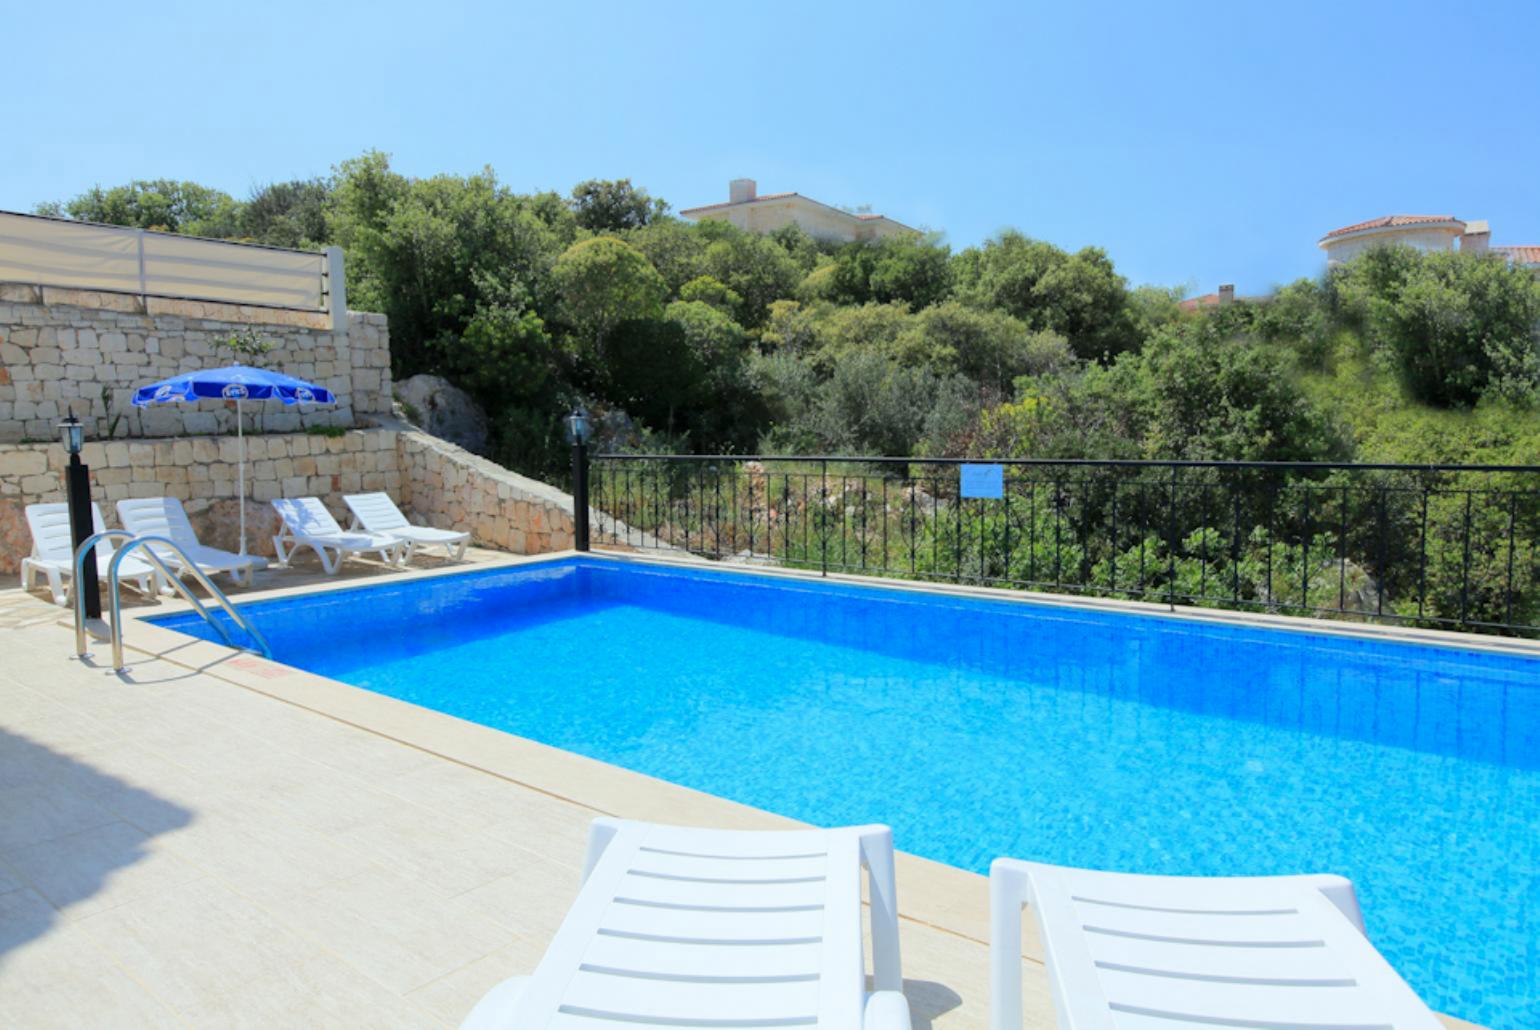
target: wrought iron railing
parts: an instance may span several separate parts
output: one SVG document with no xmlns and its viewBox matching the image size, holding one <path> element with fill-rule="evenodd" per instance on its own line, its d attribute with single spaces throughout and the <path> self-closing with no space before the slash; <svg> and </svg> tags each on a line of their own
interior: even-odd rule
<svg viewBox="0 0 1540 1030">
<path fill-rule="evenodd" d="M 589 465 L 590 503 L 609 518 L 593 540 L 599 546 L 681 551 L 715 560 L 1142 600 L 1531 636 L 1540 635 L 1540 466 L 1418 466 L 1381 464 L 1023 460 L 1003 462 L 1000 498 L 961 497 L 961 461 L 855 457 L 600 454 Z"/>
</svg>

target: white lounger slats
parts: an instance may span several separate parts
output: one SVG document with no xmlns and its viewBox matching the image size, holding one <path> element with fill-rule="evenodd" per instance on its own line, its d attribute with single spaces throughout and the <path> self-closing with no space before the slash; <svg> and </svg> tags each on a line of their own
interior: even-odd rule
<svg viewBox="0 0 1540 1030">
<path fill-rule="evenodd" d="M 403 561 L 410 561 L 418 547 L 443 546 L 447 556 L 456 561 L 462 560 L 470 538 L 470 533 L 412 525 L 388 494 L 376 492 L 364 494 L 345 495 L 344 500 L 352 515 L 354 528 L 387 535 L 403 541 L 407 545 Z"/>
<path fill-rule="evenodd" d="M 798 1026 L 842 1030 L 905 1030 L 911 1025 L 901 986 L 890 830 L 879 826 L 784 832 L 701 830 L 601 818 L 592 826 L 584 885 L 534 975 L 504 982 L 482 999 L 463 1025 L 466 1030 L 579 1030 L 615 1030 L 627 1026 L 697 1028 Z M 867 996 L 862 932 L 861 867 L 869 868 L 875 992 Z"/>
<path fill-rule="evenodd" d="M 326 575 L 337 573 L 343 559 L 354 554 L 375 553 L 388 564 L 399 564 L 405 546 L 400 540 L 386 535 L 361 531 L 344 531 L 317 497 L 275 499 L 271 502 L 282 522 L 279 534 L 272 538 L 280 564 L 287 565 L 295 549 L 302 546 L 311 548 L 317 554 Z"/>
<path fill-rule="evenodd" d="M 203 545 L 199 540 L 180 500 L 167 497 L 120 499 L 116 504 L 119 520 L 126 530 L 137 536 L 162 536 L 175 542 L 193 563 L 207 575 L 227 574 L 237 583 L 249 586 L 255 570 L 266 566 L 266 560 L 260 557 L 239 554 Z M 182 559 L 175 551 L 150 545 L 167 564 L 179 573 L 185 571 Z"/>
<path fill-rule="evenodd" d="M 1184 1025 L 1335 1030 L 1437 1030 L 1442 1024 L 1368 941 L 1351 882 L 1329 875 L 1219 878 L 1150 876 L 1080 870 L 1000 858 L 991 869 L 991 1025 L 996 1030 L 1022 1028 L 1021 923 L 1023 906 L 1031 905 L 1039 925 L 1060 1028 L 1067 1030 L 1163 1030 Z"/>
<path fill-rule="evenodd" d="M 61 606 L 68 603 L 63 580 L 72 577 L 74 549 L 67 502 L 27 504 L 25 516 L 33 542 L 33 554 L 22 561 L 21 574 L 23 588 L 31 591 L 39 574 L 48 582 L 53 601 Z M 142 595 L 153 596 L 161 586 L 158 570 L 137 554 L 129 554 L 119 566 L 120 581 L 133 585 Z M 104 583 L 115 549 L 110 542 L 97 544 L 95 551 L 99 575 Z M 92 509 L 95 534 L 104 532 L 105 524 L 99 507 L 93 502 Z"/>
</svg>

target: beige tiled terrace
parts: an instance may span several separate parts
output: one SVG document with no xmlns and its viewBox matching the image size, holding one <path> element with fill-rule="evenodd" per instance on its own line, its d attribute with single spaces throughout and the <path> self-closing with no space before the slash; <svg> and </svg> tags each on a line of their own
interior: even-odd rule
<svg viewBox="0 0 1540 1030">
<path fill-rule="evenodd" d="M 62 610 L 13 588 L 0 592 L 0 1008 L 6 1027 L 232 1026 L 453 1027 L 493 982 L 533 968 L 576 892 L 587 824 L 598 813 L 707 825 L 775 828 L 789 823 L 772 815 L 148 626 L 129 625 L 129 669 L 113 674 L 100 643 L 95 659 L 76 660 Z M 987 893 L 982 877 L 900 855 L 903 962 L 916 1027 L 979 1028 L 987 1026 Z M 1052 1026 L 1052 1008 L 1040 962 L 1028 958 L 1029 1026 Z M 306 578 L 292 571 L 265 581 L 291 589 Z"/>
</svg>

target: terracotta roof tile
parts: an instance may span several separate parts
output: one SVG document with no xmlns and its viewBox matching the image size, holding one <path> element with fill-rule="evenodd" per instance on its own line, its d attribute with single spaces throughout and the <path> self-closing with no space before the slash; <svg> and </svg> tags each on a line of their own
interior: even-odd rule
<svg viewBox="0 0 1540 1030">
<path fill-rule="evenodd" d="M 1190 311 L 1206 307 L 1218 306 L 1220 302 L 1220 296 L 1215 292 L 1181 300 L 1178 305 L 1181 310 Z"/>
<path fill-rule="evenodd" d="M 1517 246 L 1506 246 L 1490 247 L 1491 251 L 1502 254 L 1518 264 L 1525 265 L 1540 265 L 1540 245 L 1519 245 Z"/>
<path fill-rule="evenodd" d="M 1388 215 L 1336 229 L 1326 234 L 1326 239 L 1364 230 L 1446 222 L 1454 222 L 1463 226 L 1464 223 L 1450 215 Z"/>
<path fill-rule="evenodd" d="M 770 194 L 761 194 L 749 200 L 743 201 L 728 201 L 681 210 L 679 214 L 687 214 L 693 212 L 715 210 L 763 201 L 789 198 L 799 196 L 797 192 L 783 192 Z"/>
</svg>

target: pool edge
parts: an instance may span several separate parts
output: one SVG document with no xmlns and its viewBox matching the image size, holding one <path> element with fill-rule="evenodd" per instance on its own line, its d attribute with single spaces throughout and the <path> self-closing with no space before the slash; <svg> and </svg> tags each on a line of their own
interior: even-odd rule
<svg viewBox="0 0 1540 1030">
<path fill-rule="evenodd" d="M 130 613 L 137 631 L 127 650 L 208 676 L 602 814 L 670 823 L 765 829 L 805 826 L 800 821 L 598 760 L 164 628 L 148 619 L 192 609 L 183 602 Z M 1349 627 L 1323 620 L 1193 609 L 989 588 L 737 566 L 608 552 L 561 551 L 463 567 L 410 571 L 374 581 L 314 584 L 264 592 L 258 600 L 273 600 L 581 558 L 901 590 L 905 591 L 1147 615 L 1262 628 L 1279 628 L 1540 657 L 1540 645 L 1514 650 L 1473 646 L 1470 634 L 1445 631 L 1412 631 L 1420 636 L 1409 640 L 1403 627 Z M 987 947 L 989 940 L 988 879 L 982 875 L 899 850 L 897 858 L 901 918 Z M 1042 965 L 1042 952 L 1034 919 L 1023 919 L 1022 958 Z M 1480 1025 L 1438 1013 L 1439 1019 L 1452 1030 L 1483 1030 Z M 1343 629 L 1400 630 L 1396 633 L 1343 633 Z"/>
</svg>

